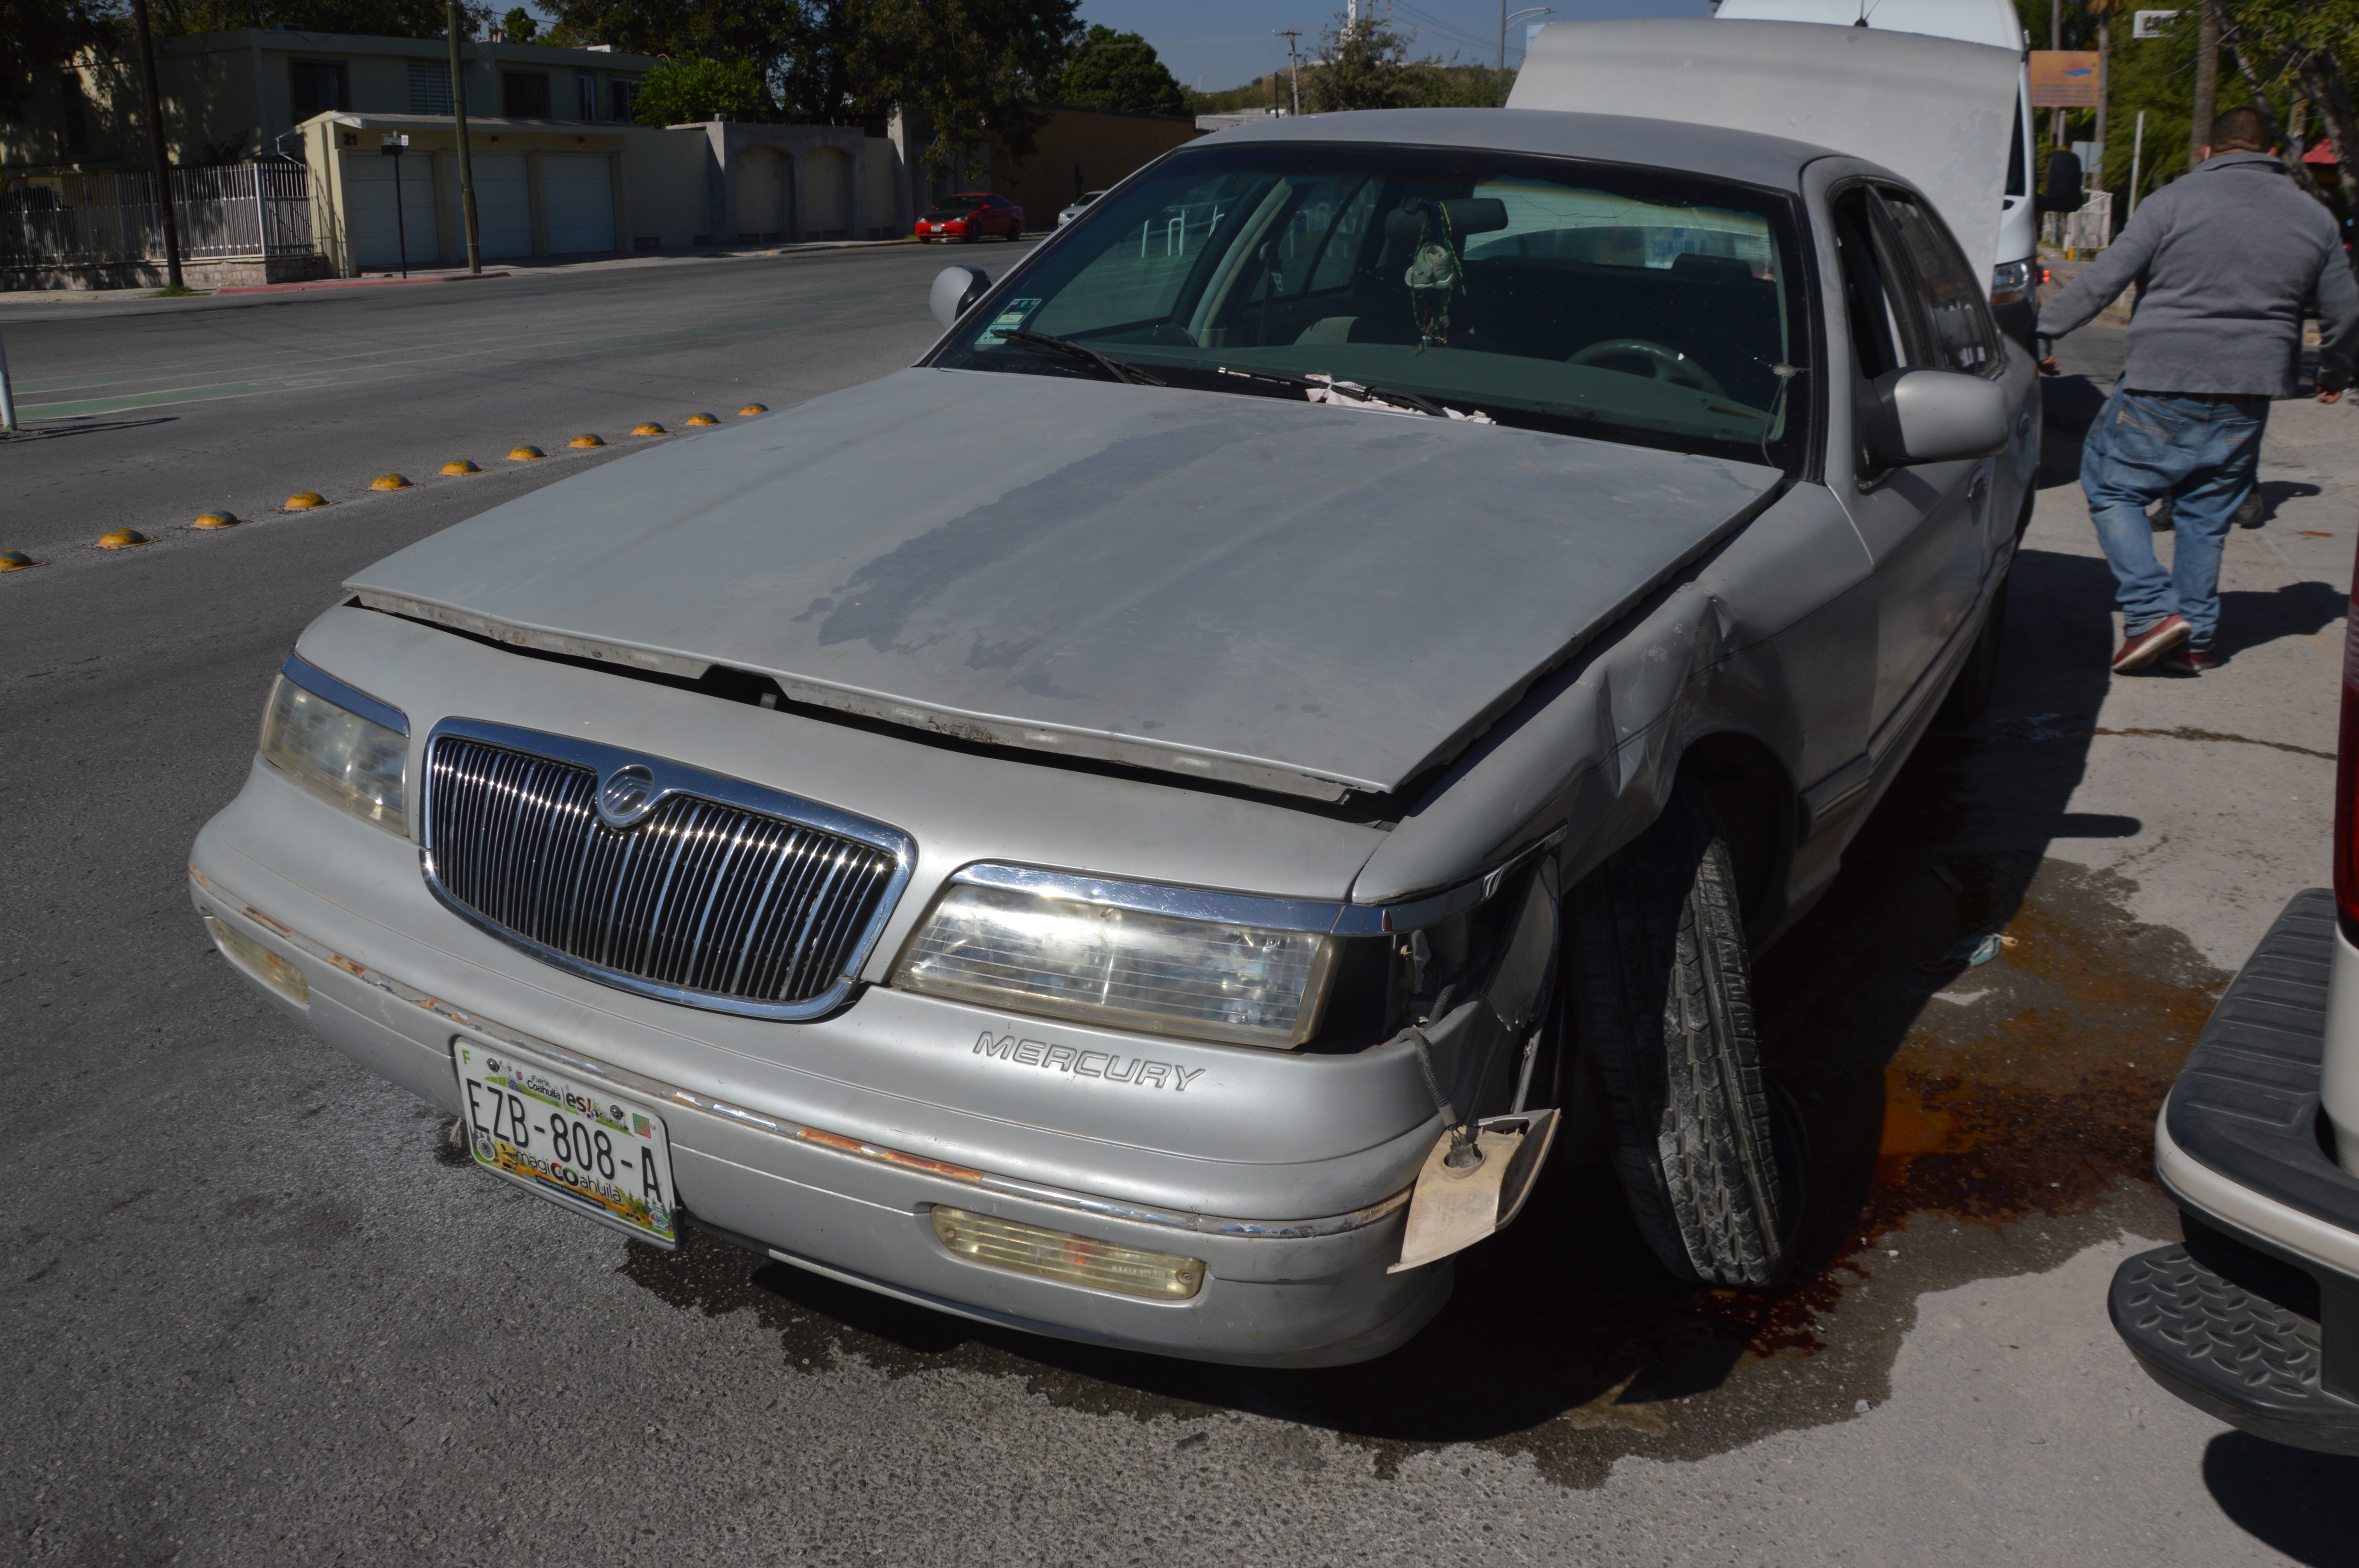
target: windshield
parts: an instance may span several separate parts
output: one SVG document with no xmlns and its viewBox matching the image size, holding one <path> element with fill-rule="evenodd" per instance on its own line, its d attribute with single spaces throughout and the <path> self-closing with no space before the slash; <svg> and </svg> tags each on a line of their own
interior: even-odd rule
<svg viewBox="0 0 2359 1568">
<path fill-rule="evenodd" d="M 1091 209 L 957 331 L 931 362 L 953 368 L 1071 377 L 1108 374 L 1086 354 L 1049 351 L 1026 333 L 1070 339 L 1175 386 L 1302 398 L 1301 386 L 1240 376 L 1332 377 L 1511 425 L 1797 467 L 1807 411 L 1804 311 L 1789 200 L 1752 188 L 1641 168 L 1493 152 L 1373 146 L 1266 145 L 1183 153 Z"/>
</svg>

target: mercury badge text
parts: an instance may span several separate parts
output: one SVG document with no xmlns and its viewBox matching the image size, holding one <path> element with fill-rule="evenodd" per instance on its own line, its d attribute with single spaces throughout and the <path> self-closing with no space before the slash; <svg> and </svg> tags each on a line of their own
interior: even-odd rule
<svg viewBox="0 0 2359 1568">
<path fill-rule="evenodd" d="M 1130 1083 L 1182 1092 L 1206 1069 L 1190 1069 L 1176 1064 L 1139 1059 L 1126 1059 L 1110 1053 L 1001 1035 L 984 1030 L 973 1046 L 972 1052 L 1027 1065 L 1061 1071 L 1117 1083 Z"/>
</svg>

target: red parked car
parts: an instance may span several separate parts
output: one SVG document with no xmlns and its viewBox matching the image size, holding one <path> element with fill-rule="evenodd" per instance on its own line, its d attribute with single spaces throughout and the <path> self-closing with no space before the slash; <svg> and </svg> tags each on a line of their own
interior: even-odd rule
<svg viewBox="0 0 2359 1568">
<path fill-rule="evenodd" d="M 938 240 L 971 243 L 987 234 L 997 234 L 1012 242 L 1021 237 L 1025 222 L 1023 210 L 994 193 L 960 193 L 942 199 L 919 217 L 915 225 L 915 236 L 921 242 Z"/>
</svg>

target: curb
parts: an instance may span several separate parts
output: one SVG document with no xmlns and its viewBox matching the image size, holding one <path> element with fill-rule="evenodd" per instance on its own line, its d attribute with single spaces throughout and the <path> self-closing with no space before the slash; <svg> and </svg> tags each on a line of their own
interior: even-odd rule
<svg viewBox="0 0 2359 1568">
<path fill-rule="evenodd" d="M 508 271 L 497 271 L 480 274 L 461 274 L 406 278 L 365 279 L 332 279 L 219 288 L 212 291 L 214 297 L 345 288 L 373 287 L 438 283 L 453 283 L 510 277 Z"/>
</svg>

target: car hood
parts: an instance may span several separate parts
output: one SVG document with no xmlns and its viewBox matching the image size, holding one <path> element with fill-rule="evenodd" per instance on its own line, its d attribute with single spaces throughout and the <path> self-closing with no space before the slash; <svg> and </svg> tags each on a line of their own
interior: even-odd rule
<svg viewBox="0 0 2359 1568">
<path fill-rule="evenodd" d="M 507 503 L 380 561 L 349 582 L 364 603 L 525 645 L 693 676 L 716 664 L 774 677 L 789 699 L 975 741 L 1114 762 L 1318 798 L 1390 791 L 1460 750 L 1541 674 L 1746 516 L 1779 481 L 1776 470 L 1587 439 L 1256 396 L 1130 386 L 1060 377 L 916 369 L 720 431 L 684 437 Z"/>
</svg>

